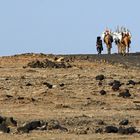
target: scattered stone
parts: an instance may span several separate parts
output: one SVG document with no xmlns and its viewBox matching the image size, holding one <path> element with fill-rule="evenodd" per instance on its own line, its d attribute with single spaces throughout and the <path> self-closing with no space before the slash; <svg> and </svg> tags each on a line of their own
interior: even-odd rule
<svg viewBox="0 0 140 140">
<path fill-rule="evenodd" d="M 68 129 L 64 127 L 60 126 L 59 122 L 56 120 L 51 120 L 51 122 L 50 120 L 48 124 L 48 122 L 34 121 L 27 123 L 25 123 L 22 127 L 18 127 L 17 130 L 19 132 L 24 133 L 28 133 L 33 130 L 49 130 L 58 129 L 62 131 L 66 131 L 64 132 L 68 131 Z"/>
<path fill-rule="evenodd" d="M 20 100 L 24 100 L 26 98 L 22 97 L 18 97 L 17 99 Z"/>
<path fill-rule="evenodd" d="M 6 81 L 10 79 L 8 78 L 5 79 Z"/>
<path fill-rule="evenodd" d="M 82 128 L 75 129 L 76 134 L 80 135 L 84 135 L 87 134 L 87 130 L 85 128 L 81 127 Z"/>
<path fill-rule="evenodd" d="M 38 127 L 35 129 L 38 130 L 42 131 L 47 130 L 47 125 L 42 125 L 44 126 Z"/>
<path fill-rule="evenodd" d="M 120 89 L 120 85 L 116 84 L 112 86 L 112 90 L 114 91 L 118 91 Z"/>
<path fill-rule="evenodd" d="M 54 88 L 53 87 L 53 85 L 47 82 L 44 82 L 43 85 L 45 85 L 50 89 Z"/>
<path fill-rule="evenodd" d="M 102 86 L 102 82 L 100 81 L 98 84 L 98 86 Z"/>
<path fill-rule="evenodd" d="M 61 87 L 65 87 L 63 86 L 66 84 L 62 83 L 58 85 Z"/>
<path fill-rule="evenodd" d="M 132 80 L 129 80 L 126 85 L 136 85 L 136 82 Z"/>
<path fill-rule="evenodd" d="M 29 99 L 33 102 L 35 102 L 37 100 L 33 98 Z"/>
<path fill-rule="evenodd" d="M 120 81 L 116 80 L 114 80 L 114 81 L 109 83 L 110 86 L 117 85 L 120 87 L 122 84 Z"/>
<path fill-rule="evenodd" d="M 68 129 L 64 127 L 61 127 L 60 130 L 66 132 L 68 132 Z"/>
<path fill-rule="evenodd" d="M 127 89 L 123 90 L 123 91 L 119 93 L 118 97 L 120 97 L 127 98 L 131 96 L 131 94 L 130 94 L 128 89 Z"/>
<path fill-rule="evenodd" d="M 138 131 L 134 128 L 136 127 L 129 127 L 125 130 L 127 130 L 128 134 L 132 134 L 137 132 Z"/>
<path fill-rule="evenodd" d="M 10 128 L 5 125 L 7 124 L 0 124 L 0 132 L 6 133 L 10 133 Z"/>
<path fill-rule="evenodd" d="M 17 130 L 19 133 L 29 133 L 30 130 L 26 127 L 25 126 L 23 127 L 18 127 Z"/>
<path fill-rule="evenodd" d="M 97 75 L 96 78 L 96 80 L 100 80 L 101 81 L 105 79 L 105 76 L 103 75 Z"/>
<path fill-rule="evenodd" d="M 57 129 L 59 129 L 61 127 L 59 122 L 56 120 L 52 120 L 48 122 L 48 130 Z"/>
<path fill-rule="evenodd" d="M 27 64 L 28 67 L 35 68 L 44 68 L 44 66 L 43 62 L 42 62 L 38 60 L 34 61 L 33 61 Z M 50 63 L 49 62 L 49 64 L 50 64 Z M 51 62 L 51 64 L 52 64 L 52 63 Z"/>
<path fill-rule="evenodd" d="M 39 127 L 41 127 L 41 122 L 39 121 L 31 121 L 33 122 L 26 123 L 21 127 L 17 128 L 17 131 L 20 132 L 24 133 L 28 133 L 32 130 L 34 130 L 38 128 Z"/>
<path fill-rule="evenodd" d="M 120 88 L 122 84 L 120 81 L 116 80 L 114 80 L 114 81 L 109 83 L 110 86 L 112 86 L 112 90 L 114 91 L 118 91 Z"/>
<path fill-rule="evenodd" d="M 101 128 L 96 128 L 95 131 L 95 133 L 103 133 L 103 129 Z"/>
<path fill-rule="evenodd" d="M 102 95 L 106 95 L 106 91 L 105 90 L 101 90 L 100 93 Z"/>
<path fill-rule="evenodd" d="M 35 129 L 38 130 L 42 130 L 40 131 L 47 130 L 48 124 L 48 122 L 44 121 L 40 121 L 40 128 L 39 126 Z"/>
<path fill-rule="evenodd" d="M 126 119 L 122 120 L 119 124 L 120 125 L 128 125 L 129 121 L 128 119 Z"/>
<path fill-rule="evenodd" d="M 105 132 L 108 133 L 117 133 L 118 132 L 118 128 L 114 126 L 106 126 L 105 128 Z"/>
<path fill-rule="evenodd" d="M 36 68 L 68 68 L 72 67 L 69 63 L 61 61 L 62 62 L 54 62 L 50 60 L 46 59 L 41 61 L 40 60 L 36 60 L 31 62 L 27 64 L 27 67 Z"/>
<path fill-rule="evenodd" d="M 25 76 L 21 76 L 21 79 L 26 79 Z"/>
<path fill-rule="evenodd" d="M 138 131 L 134 128 L 136 127 L 130 127 L 126 128 L 122 127 L 119 127 L 118 132 L 120 134 L 126 134 L 124 135 L 128 134 L 126 135 L 136 133 Z"/>
<path fill-rule="evenodd" d="M 26 86 L 32 86 L 32 84 L 31 83 L 27 83 Z"/>
<path fill-rule="evenodd" d="M 6 133 L 10 133 L 10 129 L 9 127 L 16 127 L 18 132 L 21 133 L 28 133 L 33 130 L 38 130 L 42 131 L 45 130 L 49 130 L 58 129 L 62 131 L 66 132 L 69 130 L 66 128 L 61 126 L 59 122 L 57 120 L 53 120 L 49 121 L 49 125 L 48 122 L 44 121 L 34 121 L 28 122 L 19 127 L 17 127 L 15 126 L 17 126 L 17 121 L 12 118 L 14 117 L 1 117 L 0 115 L 0 132 Z"/>
<path fill-rule="evenodd" d="M 4 120 L 4 118 L 0 116 L 0 123 L 1 125 Z"/>
<path fill-rule="evenodd" d="M 1 117 L 0 115 L 0 124 L 2 124 L 6 126 L 17 126 L 17 121 L 12 118 L 14 117 Z"/>
<path fill-rule="evenodd" d="M 66 131 L 64 132 L 68 131 L 68 129 L 64 127 L 61 126 L 59 122 L 60 121 L 54 120 L 52 120 L 48 122 L 47 130 L 48 129 L 49 130 L 58 129 L 62 131 Z"/>
<path fill-rule="evenodd" d="M 114 86 L 112 85 L 115 83 L 111 82 L 107 84 L 110 86 Z"/>
<path fill-rule="evenodd" d="M 17 126 L 17 121 L 12 118 L 14 117 L 6 117 L 4 123 L 5 124 L 8 126 Z"/>
<path fill-rule="evenodd" d="M 6 95 L 7 98 L 13 98 L 13 96 L 11 95 Z"/>
<path fill-rule="evenodd" d="M 97 120 L 97 125 L 104 125 L 105 124 L 103 120 Z"/>
</svg>

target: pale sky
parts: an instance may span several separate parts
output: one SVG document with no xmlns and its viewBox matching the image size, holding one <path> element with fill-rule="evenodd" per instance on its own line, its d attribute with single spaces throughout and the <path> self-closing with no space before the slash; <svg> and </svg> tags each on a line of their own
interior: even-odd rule
<svg viewBox="0 0 140 140">
<path fill-rule="evenodd" d="M 130 29 L 132 33 L 132 42 L 130 52 L 136 52 L 140 51 L 140 44 L 139 46 L 140 38 L 140 16 L 139 14 L 140 0 L 77 0 L 0 0 L 0 55 L 9 55 L 34 52 L 35 53 L 40 53 L 67 54 L 91 54 L 96 53 L 96 37 L 101 34 L 106 27 L 110 27 L 114 31 L 117 25 L 124 26 Z M 113 46 L 113 52 L 117 52 L 116 46 Z M 106 49 L 104 45 L 104 53 L 106 53 Z"/>
</svg>

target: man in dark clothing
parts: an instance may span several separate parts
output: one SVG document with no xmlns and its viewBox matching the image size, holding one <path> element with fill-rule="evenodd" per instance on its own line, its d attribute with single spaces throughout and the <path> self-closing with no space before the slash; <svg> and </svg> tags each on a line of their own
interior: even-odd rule
<svg viewBox="0 0 140 140">
<path fill-rule="evenodd" d="M 97 38 L 96 45 L 98 54 L 101 54 L 102 50 L 103 52 L 103 47 L 101 37 L 99 35 Z"/>
</svg>

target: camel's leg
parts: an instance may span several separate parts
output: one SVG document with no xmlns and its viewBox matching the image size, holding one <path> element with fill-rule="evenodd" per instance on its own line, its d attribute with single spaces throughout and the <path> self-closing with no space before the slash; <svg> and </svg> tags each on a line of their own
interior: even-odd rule
<svg viewBox="0 0 140 140">
<path fill-rule="evenodd" d="M 112 48 L 108 47 L 108 54 L 111 54 L 111 49 Z"/>
<path fill-rule="evenodd" d="M 118 46 L 118 54 L 122 53 L 121 52 L 121 48 L 119 44 Z"/>
<path fill-rule="evenodd" d="M 123 52 L 122 51 L 124 57 L 126 54 L 126 46 L 123 46 L 123 50 L 122 48 Z"/>
<path fill-rule="evenodd" d="M 129 46 L 127 46 L 127 52 L 129 55 Z"/>
<path fill-rule="evenodd" d="M 120 49 L 118 45 L 118 55 L 120 53 Z"/>
</svg>

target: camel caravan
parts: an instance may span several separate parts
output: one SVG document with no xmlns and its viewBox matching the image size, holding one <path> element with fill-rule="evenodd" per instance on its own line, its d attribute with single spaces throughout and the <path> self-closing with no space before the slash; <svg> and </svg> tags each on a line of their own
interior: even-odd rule
<svg viewBox="0 0 140 140">
<path fill-rule="evenodd" d="M 97 48 L 98 54 L 102 54 L 100 53 L 104 50 L 103 49 L 102 41 L 103 40 L 106 45 L 108 54 L 111 54 L 112 44 L 114 42 L 118 49 L 118 54 L 126 55 L 126 53 L 129 53 L 130 43 L 131 45 L 131 40 L 132 36 L 130 31 L 126 28 L 122 27 L 120 29 L 118 26 L 115 32 L 113 32 L 109 29 L 106 29 L 102 34 L 102 40 L 101 38 L 101 37 L 99 37 L 98 35 L 96 44 Z"/>
</svg>

